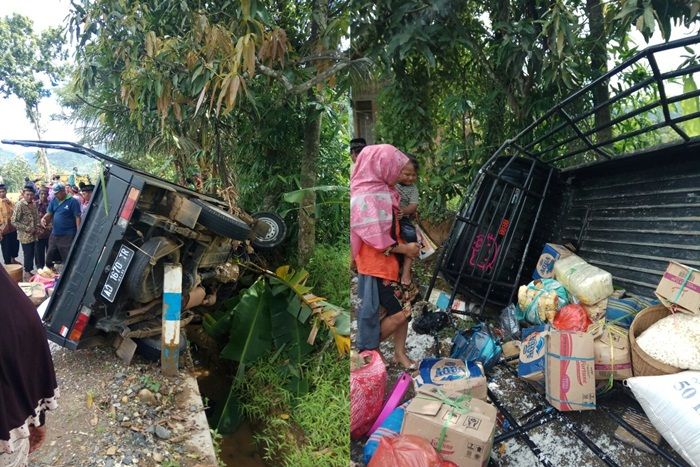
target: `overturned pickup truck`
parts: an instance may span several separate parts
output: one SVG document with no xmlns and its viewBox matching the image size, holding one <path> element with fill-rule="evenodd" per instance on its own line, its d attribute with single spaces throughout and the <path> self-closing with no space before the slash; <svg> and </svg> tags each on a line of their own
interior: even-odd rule
<svg viewBox="0 0 700 467">
<path fill-rule="evenodd" d="M 444 307 L 486 323 L 518 302 L 522 312 L 545 291 L 544 280 L 557 283 L 558 290 L 571 289 L 564 281 L 586 262 L 608 277 L 606 293 L 590 302 L 582 299 L 593 287 L 580 287 L 574 294 L 585 306 L 586 319 L 600 326 L 616 326 L 618 347 L 613 348 L 611 333 L 602 347 L 594 347 L 594 338 L 582 332 L 582 339 L 591 337 L 584 352 L 573 348 L 571 342 L 545 330 L 540 340 L 523 341 L 520 363 L 535 354 L 543 365 L 533 379 L 501 360 L 490 375 L 489 397 L 504 419 L 496 433 L 492 457 L 505 465 L 696 465 L 700 460 L 700 446 L 697 441 L 680 443 L 678 433 L 697 433 L 697 423 L 684 425 L 682 417 L 700 411 L 697 372 L 681 370 L 700 368 L 667 363 L 642 352 L 638 333 L 649 328 L 652 316 L 655 324 L 674 311 L 682 292 L 697 297 L 697 285 L 688 286 L 691 272 L 700 269 L 700 93 L 696 81 L 700 66 L 695 58 L 700 36 L 650 47 L 561 102 L 513 138 L 506 141 L 481 168 L 457 214 L 450 236 L 443 248 L 425 296 L 428 300 L 441 275 L 452 293 Z M 657 411 L 644 409 L 654 426 L 642 415 L 643 399 L 619 382 L 633 375 L 638 385 L 654 389 L 675 412 L 674 427 L 659 420 Z M 653 300 L 662 277 L 673 281 L 672 306 L 652 305 L 626 310 L 620 316 L 630 320 L 623 328 L 608 300 Z M 572 246 L 581 260 L 559 277 L 554 263 L 555 281 L 541 274 L 545 262 L 551 267 L 556 258 L 549 242 Z M 583 371 L 573 378 L 566 368 L 607 369 L 615 370 L 602 378 L 596 372 L 597 388 L 587 379 L 590 391 L 583 394 L 574 409 L 561 406 L 574 400 L 572 388 L 582 386 Z M 680 348 L 680 326 L 653 345 L 665 351 Z M 535 296 L 519 300 L 519 291 L 533 280 Z M 556 318 L 538 316 L 528 320 L 531 325 L 548 321 L 556 327 Z M 684 271 L 680 279 L 668 272 L 669 261 Z M 615 438 L 646 450 L 629 453 Z M 686 318 L 700 318 L 697 300 Z M 690 379 L 667 387 L 673 377 Z M 602 102 L 598 98 L 601 87 L 610 98 Z M 625 364 L 613 359 L 622 355 L 627 351 Z M 530 380 L 545 384 L 533 390 Z M 625 376 L 615 373 L 617 367 L 627 370 Z M 516 311 L 512 321 L 524 323 Z M 671 447 L 660 443 L 662 433 Z M 458 294 L 470 303 L 457 302 Z M 688 386 L 689 392 L 673 399 Z M 575 366 L 567 367 L 569 361 L 578 360 Z"/>
<path fill-rule="evenodd" d="M 159 325 L 140 330 L 150 321 L 158 324 L 163 287 L 164 264 L 181 263 L 183 272 L 183 311 L 199 306 L 210 306 L 216 303 L 218 294 L 235 286 L 239 273 L 238 262 L 249 259 L 252 249 L 271 249 L 283 243 L 286 231 L 284 221 L 274 213 L 262 213 L 251 216 L 241 211 L 235 216 L 228 212 L 228 206 L 221 201 L 137 170 L 120 161 L 93 150 L 69 142 L 2 141 L 7 144 L 66 150 L 102 160 L 105 168 L 68 256 L 64 261 L 62 274 L 44 312 L 43 318 L 49 338 L 61 346 L 75 350 L 93 330 L 118 333 L 125 337 L 148 337 L 159 332 Z M 185 311 L 182 322 L 187 322 L 191 315 Z"/>
</svg>

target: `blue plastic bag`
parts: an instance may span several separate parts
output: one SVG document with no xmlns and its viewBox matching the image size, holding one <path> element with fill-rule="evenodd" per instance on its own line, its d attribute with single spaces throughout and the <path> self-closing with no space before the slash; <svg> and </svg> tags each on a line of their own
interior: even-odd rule
<svg viewBox="0 0 700 467">
<path fill-rule="evenodd" d="M 502 353 L 501 347 L 493 337 L 488 328 L 484 324 L 479 324 L 466 331 L 460 331 L 453 339 L 453 344 L 450 357 L 460 359 L 466 362 L 481 362 L 484 367 L 485 371 L 489 371 L 498 361 Z"/>
<path fill-rule="evenodd" d="M 390 415 L 386 418 L 379 428 L 376 429 L 370 436 L 364 447 L 363 451 L 365 464 L 369 464 L 369 463 L 377 448 L 381 439 L 386 436 L 396 436 L 400 433 L 406 407 L 410 401 L 403 404 L 392 411 Z"/>
</svg>

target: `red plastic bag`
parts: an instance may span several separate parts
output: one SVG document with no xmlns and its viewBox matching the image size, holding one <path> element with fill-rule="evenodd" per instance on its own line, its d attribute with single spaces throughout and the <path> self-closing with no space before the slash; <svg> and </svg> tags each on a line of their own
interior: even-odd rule
<svg viewBox="0 0 700 467">
<path fill-rule="evenodd" d="M 370 461 L 367 467 L 446 467 L 454 464 L 443 461 L 428 441 L 415 435 L 401 435 L 393 437 L 382 437 L 374 455 Z"/>
<path fill-rule="evenodd" d="M 569 304 L 560 309 L 557 313 L 552 323 L 555 328 L 559 330 L 575 331 L 586 332 L 592 323 L 585 308 L 578 304 Z"/>
<path fill-rule="evenodd" d="M 356 439 L 366 434 L 380 413 L 384 399 L 387 375 L 385 366 L 379 353 L 375 351 L 362 351 L 359 356 L 369 362 L 366 365 L 351 371 L 350 382 L 351 437 Z"/>
</svg>

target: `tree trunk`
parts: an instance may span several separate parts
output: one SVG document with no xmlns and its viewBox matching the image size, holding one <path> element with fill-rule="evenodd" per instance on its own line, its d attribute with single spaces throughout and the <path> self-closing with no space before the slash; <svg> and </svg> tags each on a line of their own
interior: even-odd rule
<svg viewBox="0 0 700 467">
<path fill-rule="evenodd" d="M 603 75 L 607 72 L 607 60 L 605 28 L 602 7 L 602 0 L 586 0 L 586 11 L 589 21 L 590 34 L 589 38 L 591 45 L 590 55 L 591 59 L 591 66 L 594 74 L 593 78 Z M 593 102 L 594 106 L 609 100 L 608 81 L 606 80 L 593 88 Z M 605 106 L 595 112 L 595 126 L 598 127 L 609 123 L 611 119 L 610 106 Z M 597 132 L 597 141 L 604 141 L 612 138 L 612 128 L 608 127 Z"/>
<path fill-rule="evenodd" d="M 35 106 L 26 105 L 26 112 L 33 126 L 38 140 L 41 140 L 43 131 L 40 122 L 40 115 L 38 110 L 38 106 L 34 105 Z M 39 165 L 43 168 L 43 179 L 47 182 L 51 180 L 50 166 L 46 150 L 45 148 L 38 148 L 37 153 Z"/>
<path fill-rule="evenodd" d="M 301 172 L 300 176 L 302 189 L 316 186 L 317 175 L 316 169 L 320 146 L 322 113 L 318 109 L 308 110 L 304 130 L 304 151 L 301 163 Z M 316 196 L 314 191 L 310 191 L 304 194 L 299 213 L 298 258 L 300 265 L 305 265 L 313 253 L 315 246 L 315 208 Z M 314 91 L 309 91 L 309 102 L 315 101 Z"/>
<path fill-rule="evenodd" d="M 302 157 L 300 179 L 302 189 L 316 187 L 317 173 L 317 162 L 319 153 L 320 143 L 322 113 L 312 104 L 318 100 L 313 87 L 307 91 L 308 101 L 306 119 L 304 127 L 304 152 Z M 316 221 L 315 217 L 316 203 L 316 195 L 314 191 L 308 191 L 303 197 L 298 219 L 299 224 L 298 245 L 298 261 L 300 265 L 306 265 L 311 257 L 315 247 L 315 233 Z M 310 26 L 309 45 L 315 46 L 325 30 L 327 25 L 328 7 L 327 0 L 315 0 L 312 6 L 312 18 Z"/>
</svg>

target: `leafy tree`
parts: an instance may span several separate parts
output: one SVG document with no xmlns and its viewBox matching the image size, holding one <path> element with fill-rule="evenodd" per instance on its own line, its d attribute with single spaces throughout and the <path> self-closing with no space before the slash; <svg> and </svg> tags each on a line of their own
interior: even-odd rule
<svg viewBox="0 0 700 467">
<path fill-rule="evenodd" d="M 61 62 L 66 56 L 62 34 L 60 28 L 50 28 L 38 35 L 34 33 L 32 21 L 27 17 L 16 14 L 0 18 L 0 48 L 3 52 L 0 56 L 0 95 L 6 98 L 14 96 L 23 101 L 27 118 L 32 123 L 38 139 L 42 138 L 43 131 L 41 114 L 39 108 L 40 101 L 51 94 L 45 83 L 46 79 L 55 87 L 62 75 Z M 50 165 L 45 150 L 41 149 L 37 152 L 46 180 L 50 175 Z"/>
<path fill-rule="evenodd" d="M 333 84 L 338 73 L 354 63 L 340 48 L 340 39 L 347 28 L 346 3 L 312 1 L 284 4 L 275 2 L 185 1 L 179 2 L 86 0 L 75 3 L 71 22 L 78 44 L 78 66 L 75 83 L 77 93 L 71 100 L 77 117 L 88 122 L 86 135 L 90 140 L 107 143 L 111 149 L 128 152 L 137 157 L 148 151 L 173 164 L 183 183 L 189 172 L 201 171 L 210 187 L 220 189 L 237 187 L 237 173 L 247 171 L 231 154 L 240 154 L 242 120 L 250 118 L 254 121 L 270 110 L 261 105 L 262 100 L 269 102 L 272 108 L 284 108 L 293 114 L 302 108 L 301 151 L 297 166 L 290 173 L 297 173 L 303 189 L 316 184 L 320 135 L 328 85 Z M 315 222 L 313 216 L 303 209 L 299 213 L 299 257 L 303 264 L 313 247 Z M 266 141 L 258 141 L 259 147 L 252 148 L 252 155 L 286 158 L 285 152 L 274 156 L 266 150 Z M 263 94 L 276 96 L 277 101 L 271 102 Z M 314 204 L 312 190 L 307 203 Z"/>
<path fill-rule="evenodd" d="M 361 6 L 353 19 L 353 50 L 356 55 L 367 55 L 377 62 L 376 79 L 383 83 L 379 100 L 378 137 L 415 153 L 422 159 L 424 168 L 420 183 L 432 216 L 440 216 L 453 198 L 458 197 L 484 159 L 493 153 L 505 139 L 516 134 L 564 97 L 607 71 L 608 60 L 622 58 L 629 52 L 628 35 L 630 28 L 636 27 L 648 38 L 657 25 L 665 38 L 669 37 L 671 24 L 696 22 L 700 2 L 693 0 L 667 2 L 648 0 L 628 0 L 620 2 L 604 2 L 597 0 L 504 0 L 449 2 L 442 0 L 383 0 L 376 2 L 357 0 Z M 576 113 L 608 100 L 610 84 L 603 82 L 589 96 L 567 112 Z M 595 113 L 595 125 L 603 125 L 610 120 L 610 109 L 602 109 Z M 611 130 L 604 130 L 594 137 L 608 140 Z M 557 116 L 564 122 L 567 115 Z"/>
<path fill-rule="evenodd" d="M 4 164 L 0 165 L 0 175 L 2 175 L 3 181 L 6 184 L 8 192 L 20 192 L 24 184 L 24 178 L 31 173 L 31 168 L 25 159 L 21 156 L 17 156 Z"/>
</svg>

